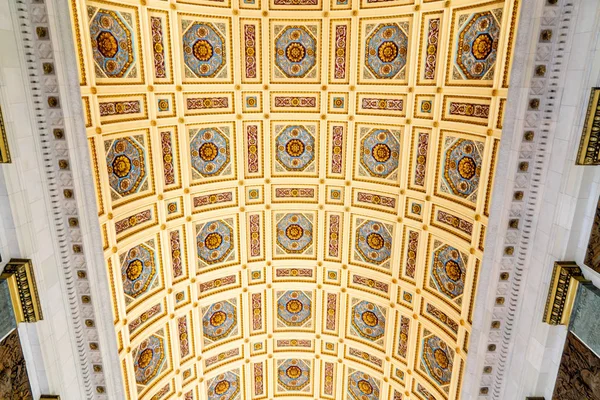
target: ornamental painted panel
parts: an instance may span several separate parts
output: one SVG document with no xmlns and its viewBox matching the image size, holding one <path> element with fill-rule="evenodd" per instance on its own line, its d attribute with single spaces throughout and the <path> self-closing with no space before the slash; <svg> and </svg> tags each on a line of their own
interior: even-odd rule
<svg viewBox="0 0 600 400">
<path fill-rule="evenodd" d="M 145 298 L 148 294 L 162 285 L 162 264 L 159 253 L 160 243 L 157 238 L 146 241 L 134 246 L 124 252 L 119 254 L 119 258 L 121 274 L 121 279 L 125 301 L 127 305 Z"/>
<path fill-rule="evenodd" d="M 271 64 L 270 79 L 272 83 L 320 83 L 320 78 L 321 40 L 321 20 L 304 19 L 299 21 L 289 20 L 270 20 Z"/>
<path fill-rule="evenodd" d="M 328 122 L 328 133 L 327 166 L 327 178 L 344 178 L 346 173 L 346 149 L 348 138 L 347 123 L 343 122 Z"/>
<path fill-rule="evenodd" d="M 179 147 L 179 141 L 178 128 L 175 126 L 171 126 L 167 127 L 162 127 L 158 128 L 160 137 L 162 165 L 163 187 L 165 191 L 179 189 L 181 186 L 181 177 Z"/>
<path fill-rule="evenodd" d="M 181 227 L 168 231 L 169 249 L 169 257 L 173 282 L 177 282 L 187 278 L 188 275 L 187 270 L 187 251 L 186 230 L 182 225 Z"/>
<path fill-rule="evenodd" d="M 352 242 L 351 261 L 358 264 L 385 270 L 386 272 L 390 270 L 391 266 L 391 259 L 393 247 L 394 225 L 390 223 L 358 217 L 355 216 L 353 221 L 354 229 L 353 241 Z"/>
<path fill-rule="evenodd" d="M 243 383 L 241 375 L 240 369 L 235 369 L 218 375 L 206 382 L 206 394 L 208 400 L 242 400 L 241 393 Z"/>
<path fill-rule="evenodd" d="M 242 134 L 244 139 L 245 175 L 248 178 L 258 178 L 263 177 L 264 159 L 264 149 L 263 126 L 261 121 L 244 121 Z"/>
<path fill-rule="evenodd" d="M 153 80 L 155 84 L 172 84 L 174 80 L 173 74 L 172 55 L 170 32 L 170 21 L 168 12 L 157 10 L 148 10 L 149 25 L 151 32 L 152 56 L 153 64 L 152 68 L 153 74 Z"/>
<path fill-rule="evenodd" d="M 314 309 L 313 305 L 314 301 L 314 293 L 309 291 L 292 290 L 290 291 L 278 291 L 274 294 L 276 295 L 275 312 L 277 316 L 276 330 L 289 330 L 300 331 L 313 330 L 314 322 L 313 324 Z"/>
<path fill-rule="evenodd" d="M 273 229 L 276 236 L 273 245 L 273 258 L 288 258 L 292 257 L 307 258 L 313 258 L 315 255 L 315 248 L 314 244 L 316 232 L 316 217 L 315 213 L 274 213 L 274 225 Z"/>
<path fill-rule="evenodd" d="M 276 392 L 280 394 L 289 393 L 299 394 L 303 393 L 309 396 L 312 392 L 312 361 L 305 359 L 289 359 L 285 360 L 277 360 L 277 368 L 276 375 L 277 383 Z"/>
<path fill-rule="evenodd" d="M 465 85 L 492 86 L 495 72 L 500 66 L 496 65 L 500 55 L 499 50 L 503 48 L 500 39 L 503 9 L 495 3 L 488 3 L 488 5 L 477 8 L 467 7 L 455 9 L 452 16 L 452 45 L 448 57 L 448 65 L 446 73 L 446 85 Z"/>
<path fill-rule="evenodd" d="M 133 94 L 129 95 L 97 96 L 98 106 L 98 110 L 99 120 L 102 125 L 119 122 L 125 122 L 138 120 L 142 120 L 148 118 L 148 113 L 147 98 L 146 94 Z"/>
<path fill-rule="evenodd" d="M 384 19 L 378 18 L 361 18 L 360 23 L 360 32 L 361 38 L 360 43 L 364 43 L 359 58 L 358 83 L 385 84 L 406 84 L 408 75 L 407 69 L 411 62 L 408 58 L 409 52 L 409 39 L 411 32 L 412 16 L 390 16 Z"/>
<path fill-rule="evenodd" d="M 405 94 L 394 94 L 388 93 L 384 94 L 380 93 L 358 93 L 356 101 L 356 113 L 360 115 L 377 115 L 397 117 L 406 117 L 407 97 Z"/>
<path fill-rule="evenodd" d="M 298 91 L 288 92 L 280 92 L 272 91 L 270 95 L 271 112 L 276 113 L 318 113 L 320 110 L 320 92 L 302 92 Z"/>
<path fill-rule="evenodd" d="M 140 36 L 140 25 L 137 7 L 112 4 L 108 8 L 106 3 L 89 2 L 87 9 L 87 21 L 89 28 L 89 37 L 95 73 L 95 80 L 97 85 L 116 84 L 137 84 L 144 83 L 144 68 L 141 55 Z"/>
<path fill-rule="evenodd" d="M 318 124 L 314 122 L 302 122 L 298 121 L 294 122 L 283 123 L 279 122 L 271 124 L 272 140 L 272 152 L 273 156 L 272 169 L 273 176 L 316 176 L 318 173 L 317 163 L 318 157 L 318 141 L 319 133 Z"/>
<path fill-rule="evenodd" d="M 334 261 L 341 262 L 343 253 L 342 246 L 342 242 L 343 222 L 344 218 L 343 213 L 331 212 L 326 212 L 325 218 L 326 222 L 326 228 L 327 234 L 325 238 L 325 254 L 324 259 L 330 261 Z"/>
<path fill-rule="evenodd" d="M 491 98 L 481 97 L 453 96 L 444 96 L 443 100 L 442 117 L 442 121 L 463 122 L 475 125 L 487 126 L 490 116 Z"/>
<path fill-rule="evenodd" d="M 321 396 L 330 399 L 335 399 L 336 388 L 337 384 L 337 367 L 336 363 L 322 361 L 322 369 L 323 381 L 321 387 Z"/>
<path fill-rule="evenodd" d="M 241 334 L 241 328 L 239 325 L 239 316 L 238 299 L 232 297 L 231 299 L 220 301 L 210 305 L 202 307 L 201 313 L 203 334 L 203 340 L 204 350 L 214 347 L 215 344 L 225 341 L 233 340 Z"/>
<path fill-rule="evenodd" d="M 178 26 L 180 30 L 182 51 L 180 65 L 182 75 L 184 83 L 230 83 L 232 79 L 232 71 L 231 62 L 232 58 L 231 29 L 231 19 L 224 17 L 213 17 L 190 14 L 178 14 Z"/>
<path fill-rule="evenodd" d="M 451 381 L 455 352 L 444 340 L 424 329 L 423 332 L 423 338 L 420 344 L 421 348 L 419 363 L 419 370 L 424 373 L 437 385 L 446 392 Z"/>
<path fill-rule="evenodd" d="M 105 162 L 113 207 L 125 202 L 150 194 L 155 190 L 152 178 L 152 163 L 150 157 L 150 139 L 149 130 L 132 132 L 111 136 L 104 140 Z"/>
<path fill-rule="evenodd" d="M 417 77 L 417 85 L 435 85 L 441 68 L 444 67 L 439 65 L 440 43 L 440 36 L 442 31 L 441 26 L 443 18 L 443 13 L 433 12 L 423 14 L 421 25 L 421 30 L 422 34 L 420 46 L 419 59 L 419 71 Z"/>
<path fill-rule="evenodd" d="M 358 162 L 355 163 L 354 178 L 360 180 L 371 181 L 375 183 L 382 183 L 397 186 L 399 185 L 400 169 L 400 155 L 402 154 L 401 137 L 401 127 L 375 127 L 359 125 L 355 129 L 357 133 L 355 147 L 355 156 Z"/>
<path fill-rule="evenodd" d="M 386 321 L 387 315 L 387 308 L 366 300 L 362 300 L 357 298 L 352 298 L 349 305 L 348 314 L 350 322 L 347 326 L 347 334 L 357 340 L 382 350 L 385 344 Z"/>
<path fill-rule="evenodd" d="M 431 244 L 430 262 L 425 284 L 438 295 L 459 310 L 463 302 L 463 294 L 465 290 L 465 284 L 467 280 L 467 269 L 469 256 L 460 250 L 431 236 L 430 240 Z"/>
<path fill-rule="evenodd" d="M 220 220 L 213 220 L 201 223 L 195 226 L 196 244 L 196 254 L 200 270 L 211 269 L 215 267 L 221 267 L 229 264 L 237 260 L 237 240 L 236 236 L 237 226 L 237 222 L 233 217 Z"/>
<path fill-rule="evenodd" d="M 227 114 L 231 114 L 235 113 L 234 92 L 227 92 L 221 91 L 218 93 L 210 93 L 192 92 L 183 94 L 184 112 L 185 116 L 196 115 Z"/>
<path fill-rule="evenodd" d="M 439 155 L 440 164 L 437 171 L 436 195 L 454 200 L 474 209 L 478 198 L 479 189 L 482 172 L 482 167 L 484 156 L 484 141 L 473 135 L 466 135 L 447 131 L 443 131 L 440 138 Z"/>
<path fill-rule="evenodd" d="M 364 372 L 350 368 L 348 369 L 347 392 L 348 398 L 354 400 L 381 400 L 381 381 Z"/>
<path fill-rule="evenodd" d="M 169 368 L 168 340 L 163 329 L 149 336 L 140 343 L 132 352 L 132 356 L 134 361 L 133 366 L 137 391 L 142 393 L 160 374 Z"/>
<path fill-rule="evenodd" d="M 247 234 L 246 238 L 247 242 L 246 249 L 247 247 L 247 254 L 246 256 L 248 261 L 261 261 L 265 259 L 264 215 L 262 212 L 255 212 L 246 214 L 247 219 L 246 224 Z"/>
<path fill-rule="evenodd" d="M 410 171 L 409 173 L 408 182 L 409 188 L 422 192 L 425 191 L 427 184 L 427 169 L 429 157 L 429 153 L 432 130 L 428 128 L 414 127 L 413 128 L 411 139 Z"/>
<path fill-rule="evenodd" d="M 330 51 L 329 83 L 332 84 L 336 83 L 347 84 L 350 78 L 350 63 L 351 21 L 350 19 L 339 19 L 341 20 L 332 19 L 330 23 L 330 37 L 332 49 Z"/>
<path fill-rule="evenodd" d="M 188 132 L 190 161 L 191 179 L 194 184 L 216 181 L 220 181 L 232 179 L 236 177 L 234 148 L 235 138 L 234 129 L 232 124 L 225 125 L 201 126 L 193 126 L 187 127 Z"/>
<path fill-rule="evenodd" d="M 259 19 L 240 19 L 240 32 L 241 54 L 244 61 L 241 76 L 241 81 L 244 83 L 258 83 L 262 82 L 262 48 L 261 31 L 262 33 L 261 22 Z"/>
</svg>

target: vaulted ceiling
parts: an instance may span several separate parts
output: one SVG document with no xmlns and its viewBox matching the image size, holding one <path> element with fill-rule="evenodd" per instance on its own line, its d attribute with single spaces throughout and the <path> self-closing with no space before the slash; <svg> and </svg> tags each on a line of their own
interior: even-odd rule
<svg viewBox="0 0 600 400">
<path fill-rule="evenodd" d="M 72 16 L 89 148 L 95 173 L 98 208 L 118 346 L 127 399 L 256 399 L 295 396 L 325 399 L 458 399 L 467 357 L 474 305 L 507 90 L 517 7 L 513 1 L 339 0 L 130 0 L 112 1 L 72 0 Z"/>
</svg>

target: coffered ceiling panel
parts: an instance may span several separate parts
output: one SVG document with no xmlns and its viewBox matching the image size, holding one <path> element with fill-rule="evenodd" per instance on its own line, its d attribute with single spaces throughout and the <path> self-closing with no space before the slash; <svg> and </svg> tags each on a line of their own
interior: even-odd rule
<svg viewBox="0 0 600 400">
<path fill-rule="evenodd" d="M 518 5 L 513 1 L 347 0 L 128 0 L 114 1 L 72 0 L 72 17 L 89 149 L 93 161 L 98 209 L 119 354 L 127 399 L 256 399 L 296 397 L 364 400 L 459 399 L 468 348 L 503 114 Z"/>
</svg>

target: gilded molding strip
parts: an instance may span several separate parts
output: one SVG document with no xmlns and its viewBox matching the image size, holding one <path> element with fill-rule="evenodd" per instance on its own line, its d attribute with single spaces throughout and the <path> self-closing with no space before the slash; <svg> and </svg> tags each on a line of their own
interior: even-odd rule
<svg viewBox="0 0 600 400">
<path fill-rule="evenodd" d="M 11 159 L 10 154 L 4 121 L 3 114 L 0 107 L 0 163 L 10 163 Z"/>
<path fill-rule="evenodd" d="M 575 262 L 555 262 L 553 274 L 544 312 L 543 322 L 553 325 L 568 325 L 577 290 L 579 283 L 587 282 L 583 275 L 581 270 Z"/>
<path fill-rule="evenodd" d="M 26 259 L 11 259 L 0 275 L 0 280 L 7 280 L 9 288 L 15 316 L 17 323 L 24 322 L 32 323 L 43 319 L 42 311 L 37 290 L 33 268 L 30 260 Z"/>
<path fill-rule="evenodd" d="M 585 120 L 580 144 L 575 165 L 600 165 L 600 87 L 592 88 Z"/>
</svg>

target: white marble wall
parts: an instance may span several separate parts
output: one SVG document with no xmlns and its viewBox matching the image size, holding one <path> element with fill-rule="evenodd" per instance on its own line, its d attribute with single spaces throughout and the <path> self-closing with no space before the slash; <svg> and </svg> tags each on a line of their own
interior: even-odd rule
<svg viewBox="0 0 600 400">
<path fill-rule="evenodd" d="M 549 167 L 545 172 L 544 185 L 539 219 L 537 223 L 526 279 L 527 284 L 521 298 L 511 359 L 509 365 L 503 399 L 523 399 L 527 396 L 543 396 L 547 399 L 551 398 L 566 334 L 566 327 L 552 327 L 541 322 L 554 261 L 576 260 L 581 266 L 600 191 L 600 167 L 588 167 L 574 166 L 591 87 L 600 85 L 600 3 L 596 0 L 574 0 L 575 8 L 572 40 L 565 45 L 567 49 L 564 60 L 567 64 L 566 73 L 557 94 L 560 100 L 560 108 L 551 145 Z M 600 277 L 586 268 L 585 274 L 600 287 Z"/>
<path fill-rule="evenodd" d="M 47 207 L 48 199 L 42 158 L 36 134 L 33 109 L 21 53 L 23 51 L 15 34 L 15 3 L 11 0 L 0 0 L 0 48 L 2 52 L 0 59 L 0 102 L 4 116 L 13 163 L 0 165 L 0 249 L 4 263 L 11 258 L 28 258 L 33 260 L 44 317 L 43 321 L 33 324 L 20 324 L 19 329 L 34 397 L 38 399 L 40 394 L 60 394 L 62 399 L 80 400 L 85 398 L 75 354 L 76 350 L 71 339 L 71 325 L 67 300 L 64 294 L 64 282 L 57 255 L 56 241 Z"/>
</svg>

